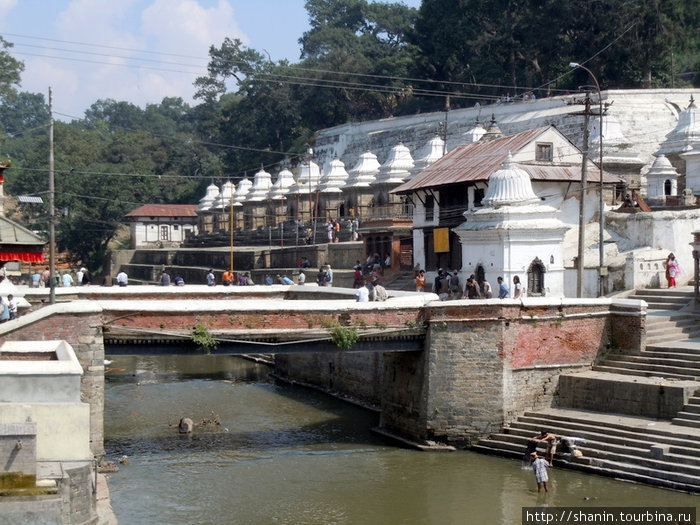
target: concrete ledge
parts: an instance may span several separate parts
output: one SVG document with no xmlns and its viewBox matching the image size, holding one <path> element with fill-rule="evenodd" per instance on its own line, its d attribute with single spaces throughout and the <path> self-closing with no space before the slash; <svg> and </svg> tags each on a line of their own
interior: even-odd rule
<svg viewBox="0 0 700 525">
<path fill-rule="evenodd" d="M 646 377 L 589 371 L 573 374 L 564 374 L 559 377 L 559 403 L 562 408 L 567 408 L 624 414 L 663 419 L 671 419 L 681 410 L 696 390 L 700 389 L 700 381 L 674 381 L 659 377 Z"/>
</svg>

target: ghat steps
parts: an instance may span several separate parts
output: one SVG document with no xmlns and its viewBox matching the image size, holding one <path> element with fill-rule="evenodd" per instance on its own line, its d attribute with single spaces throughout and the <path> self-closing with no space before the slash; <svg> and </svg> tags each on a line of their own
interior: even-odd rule
<svg viewBox="0 0 700 525">
<path fill-rule="evenodd" d="M 693 291 L 688 287 L 684 287 L 680 289 L 641 289 L 637 290 L 628 298 L 632 299 L 640 299 L 646 301 L 648 310 L 661 310 L 665 311 L 672 310 L 680 310 L 688 305 L 693 298 Z"/>
<path fill-rule="evenodd" d="M 593 371 L 609 385 L 613 396 L 615 383 L 622 378 L 631 383 L 640 376 L 668 381 L 696 381 L 698 387 L 685 404 L 670 420 L 663 420 L 595 411 L 555 408 L 542 412 L 527 412 L 500 432 L 479 440 L 473 448 L 477 451 L 522 458 L 529 439 L 545 429 L 559 436 L 577 438 L 581 457 L 558 451 L 554 460 L 555 465 L 642 483 L 695 493 L 700 491 L 700 316 L 688 308 L 681 314 L 675 306 L 682 303 L 681 309 L 693 298 L 686 293 L 670 293 L 672 301 L 651 303 L 672 305 L 670 310 L 651 308 L 647 320 L 647 346 L 637 355 L 612 354 L 594 366 Z M 576 373 L 568 376 L 576 384 Z"/>
<path fill-rule="evenodd" d="M 551 409 L 545 413 L 539 412 L 528 412 L 500 432 L 479 440 L 473 448 L 477 451 L 518 458 L 522 458 L 527 448 L 528 439 L 545 429 L 559 436 L 574 438 L 583 456 L 575 457 L 569 453 L 557 452 L 553 465 L 694 493 L 700 491 L 700 428 L 678 428 L 668 422 L 651 419 L 569 409 Z M 544 454 L 545 448 L 537 448 Z"/>
</svg>

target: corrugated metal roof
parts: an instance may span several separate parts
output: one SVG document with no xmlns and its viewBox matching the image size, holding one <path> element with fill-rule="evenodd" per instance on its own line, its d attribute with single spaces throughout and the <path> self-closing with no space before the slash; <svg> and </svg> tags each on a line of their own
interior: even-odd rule
<svg viewBox="0 0 700 525">
<path fill-rule="evenodd" d="M 196 212 L 197 206 L 196 204 L 146 204 L 126 214 L 125 217 L 195 217 L 197 216 Z"/>
<path fill-rule="evenodd" d="M 425 169 L 414 178 L 393 190 L 392 193 L 410 193 L 419 189 L 488 180 L 489 176 L 500 168 L 509 152 L 515 153 L 523 148 L 550 127 L 537 128 L 513 135 L 496 139 L 459 146 Z M 533 180 L 570 181 L 579 181 L 581 177 L 581 166 L 572 164 L 518 163 L 518 166 L 527 172 Z M 589 182 L 599 182 L 600 173 L 595 165 L 589 164 L 587 177 Z M 614 183 L 622 181 L 618 177 L 605 173 L 603 182 Z"/>
<path fill-rule="evenodd" d="M 25 246 L 43 246 L 46 241 L 33 232 L 13 221 L 3 216 L 0 216 L 0 249 L 4 251 L 12 251 L 8 246 L 22 245 Z"/>
</svg>

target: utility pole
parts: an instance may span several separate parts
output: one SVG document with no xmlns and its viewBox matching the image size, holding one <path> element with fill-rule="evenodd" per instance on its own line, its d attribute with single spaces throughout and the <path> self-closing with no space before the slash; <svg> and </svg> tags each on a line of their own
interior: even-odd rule
<svg viewBox="0 0 700 525">
<path fill-rule="evenodd" d="M 56 255 L 55 250 L 55 203 L 54 199 L 55 195 L 54 178 L 54 122 L 52 110 L 52 90 L 49 86 L 49 183 L 49 257 L 50 259 L 49 264 L 50 304 L 55 304 L 55 289 L 56 285 L 55 276 L 56 271 L 55 262 Z"/>
<path fill-rule="evenodd" d="M 581 175 L 581 192 L 579 210 L 579 221 L 577 267 L 577 288 L 576 293 L 579 298 L 583 297 L 584 274 L 585 228 L 585 199 L 587 187 L 587 171 L 589 140 L 589 122 L 591 102 L 590 96 L 590 92 L 586 89 L 584 102 L 584 110 L 581 114 L 585 116 L 583 131 L 583 143 Z M 581 103 L 579 100 L 573 103 Z"/>
<path fill-rule="evenodd" d="M 604 277 L 607 276 L 607 268 L 605 265 L 604 242 L 604 200 L 603 196 L 604 192 L 603 155 L 604 155 L 603 140 L 604 136 L 603 131 L 603 123 L 604 107 L 600 85 L 596 77 L 590 69 L 576 62 L 571 62 L 569 66 L 575 68 L 580 68 L 587 72 L 594 81 L 598 96 L 598 102 L 599 110 L 598 114 L 599 120 L 599 170 L 600 174 L 599 187 L 599 257 L 598 280 L 598 297 L 604 296 Z M 605 112 L 610 104 L 605 103 Z"/>
<path fill-rule="evenodd" d="M 444 156 L 446 153 L 446 147 L 448 131 L 448 116 L 450 108 L 450 95 L 447 95 L 445 105 L 445 113 L 442 137 L 443 141 L 443 148 L 442 155 Z"/>
<path fill-rule="evenodd" d="M 230 240 L 230 264 L 229 270 L 232 275 L 234 274 L 234 228 L 235 224 L 234 213 L 234 191 L 232 185 L 228 196 L 226 196 L 229 207 L 229 218 Z"/>
</svg>

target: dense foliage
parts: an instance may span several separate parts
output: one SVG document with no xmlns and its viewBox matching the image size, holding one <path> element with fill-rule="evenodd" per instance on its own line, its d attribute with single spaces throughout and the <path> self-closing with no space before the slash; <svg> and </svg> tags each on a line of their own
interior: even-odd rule
<svg viewBox="0 0 700 525">
<path fill-rule="evenodd" d="M 263 166 L 273 171 L 280 162 L 295 162 L 317 130 L 343 123 L 443 108 L 449 93 L 452 107 L 487 103 L 505 95 L 518 96 L 531 90 L 539 97 L 590 82 L 584 71 L 571 71 L 569 61 L 583 62 L 595 71 L 602 88 L 682 87 L 700 84 L 700 0 L 424 0 L 419 10 L 396 3 L 374 3 L 367 0 L 306 0 L 310 28 L 300 38 L 300 58 L 297 63 L 277 62 L 231 38 L 211 47 L 208 75 L 193 80 L 197 91 L 195 107 L 175 97 L 141 108 L 125 101 L 97 100 L 81 120 L 55 123 L 55 172 L 58 245 L 94 271 L 99 269 L 126 213 L 144 203 L 196 203 L 210 182 L 235 181 Z M 13 57 L 11 44 L 0 38 L 0 154 L 12 156 L 13 168 L 7 172 L 6 194 L 43 194 L 47 191 L 49 110 L 44 95 L 17 91 L 24 65 Z M 7 199 L 4 206 L 11 216 L 38 230 L 46 229 L 47 206 L 18 205 Z"/>
</svg>

